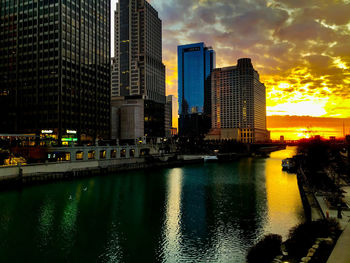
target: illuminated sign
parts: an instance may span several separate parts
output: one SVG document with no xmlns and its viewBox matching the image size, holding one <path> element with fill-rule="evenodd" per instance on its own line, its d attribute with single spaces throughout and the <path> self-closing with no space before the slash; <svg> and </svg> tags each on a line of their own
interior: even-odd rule
<svg viewBox="0 0 350 263">
<path fill-rule="evenodd" d="M 200 51 L 200 47 L 191 47 L 193 48 L 188 48 L 184 49 L 184 52 L 191 52 L 196 51 Z"/>
<path fill-rule="evenodd" d="M 76 138 L 62 138 L 62 142 L 76 142 L 79 140 Z"/>
<path fill-rule="evenodd" d="M 77 134 L 77 131 L 73 130 L 67 130 L 67 132 L 66 130 L 67 134 Z"/>
<path fill-rule="evenodd" d="M 53 132 L 53 130 L 42 130 L 41 133 L 44 134 L 52 134 Z"/>
</svg>

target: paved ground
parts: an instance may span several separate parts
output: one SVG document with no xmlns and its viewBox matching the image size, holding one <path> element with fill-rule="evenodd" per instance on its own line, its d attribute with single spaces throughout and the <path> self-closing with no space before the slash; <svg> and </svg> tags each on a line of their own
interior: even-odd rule
<svg viewBox="0 0 350 263">
<path fill-rule="evenodd" d="M 334 249 L 327 262 L 328 263 L 349 263 L 350 261 L 350 224 L 348 224 L 348 225 L 343 232 L 338 241 Z"/>
<path fill-rule="evenodd" d="M 327 262 L 328 263 L 350 263 L 350 211 L 342 211 L 342 219 L 338 219 L 341 226 L 344 230 L 338 240 L 334 249 Z M 323 196 L 315 196 L 322 210 L 325 215 L 329 212 L 329 217 L 333 218 L 337 218 L 337 210 L 333 210 L 329 209 L 325 201 Z M 350 186 L 341 188 L 347 193 L 344 193 L 346 202 L 350 207 Z"/>
<path fill-rule="evenodd" d="M 327 212 L 328 212 L 330 218 L 337 218 L 337 215 L 338 211 L 333 209 L 329 209 L 327 205 L 323 196 L 317 196 L 316 194 L 316 198 L 325 216 L 326 216 Z M 344 228 L 348 225 L 350 218 L 350 210 L 348 211 L 342 211 L 342 219 L 338 219 L 339 222 L 342 229 L 346 229 Z M 346 203 L 350 204 L 350 200 Z M 350 187 L 348 192 L 349 194 L 350 192 Z M 348 262 L 350 263 L 350 261 Z"/>
</svg>

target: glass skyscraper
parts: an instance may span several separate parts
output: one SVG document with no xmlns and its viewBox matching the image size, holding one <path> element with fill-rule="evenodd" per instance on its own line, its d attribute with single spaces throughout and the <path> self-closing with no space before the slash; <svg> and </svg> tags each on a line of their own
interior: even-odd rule
<svg viewBox="0 0 350 263">
<path fill-rule="evenodd" d="M 43 130 L 50 131 L 54 137 L 61 138 L 67 135 L 68 131 L 76 132 L 78 137 L 93 139 L 99 137 L 109 138 L 110 94 L 110 0 L 58 0 L 42 1 L 28 0 L 24 1 L 6 0 L 1 0 L 0 15 L 0 110 L 2 115 L 0 119 L 0 132 L 15 133 L 39 133 Z"/>
<path fill-rule="evenodd" d="M 206 133 L 210 127 L 211 105 L 211 85 L 210 78 L 213 68 L 215 68 L 215 53 L 213 49 L 209 47 L 206 47 L 204 43 L 198 43 L 186 45 L 178 46 L 178 85 L 179 107 L 179 132 L 180 136 L 194 136 L 201 133 Z"/>
</svg>

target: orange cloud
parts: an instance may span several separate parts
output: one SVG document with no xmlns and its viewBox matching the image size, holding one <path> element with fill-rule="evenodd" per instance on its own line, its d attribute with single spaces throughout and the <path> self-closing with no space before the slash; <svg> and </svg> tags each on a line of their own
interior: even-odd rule
<svg viewBox="0 0 350 263">
<path fill-rule="evenodd" d="M 349 51 L 350 31 L 349 3 L 345 1 L 325 0 L 296 1 L 292 0 L 261 0 L 249 1 L 239 0 L 235 1 L 227 0 L 216 1 L 212 0 L 170 0 L 166 1 L 152 1 L 163 21 L 163 46 L 164 60 L 167 67 L 167 94 L 177 95 L 177 45 L 204 41 L 208 45 L 213 47 L 217 55 L 217 67 L 234 65 L 239 57 L 251 57 L 254 64 L 267 88 L 267 109 L 268 115 L 304 115 L 328 117 L 350 117 L 350 55 Z"/>
</svg>

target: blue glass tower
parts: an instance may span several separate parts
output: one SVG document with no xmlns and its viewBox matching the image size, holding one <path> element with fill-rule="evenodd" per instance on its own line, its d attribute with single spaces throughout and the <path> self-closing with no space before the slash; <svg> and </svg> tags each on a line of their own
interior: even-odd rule
<svg viewBox="0 0 350 263">
<path fill-rule="evenodd" d="M 211 89 L 210 78 L 213 68 L 215 68 L 215 53 L 213 49 L 209 47 L 206 47 L 204 43 L 196 43 L 193 44 L 178 46 L 178 86 L 179 108 L 179 132 L 180 136 L 195 136 L 206 133 L 210 127 L 211 105 Z"/>
</svg>

